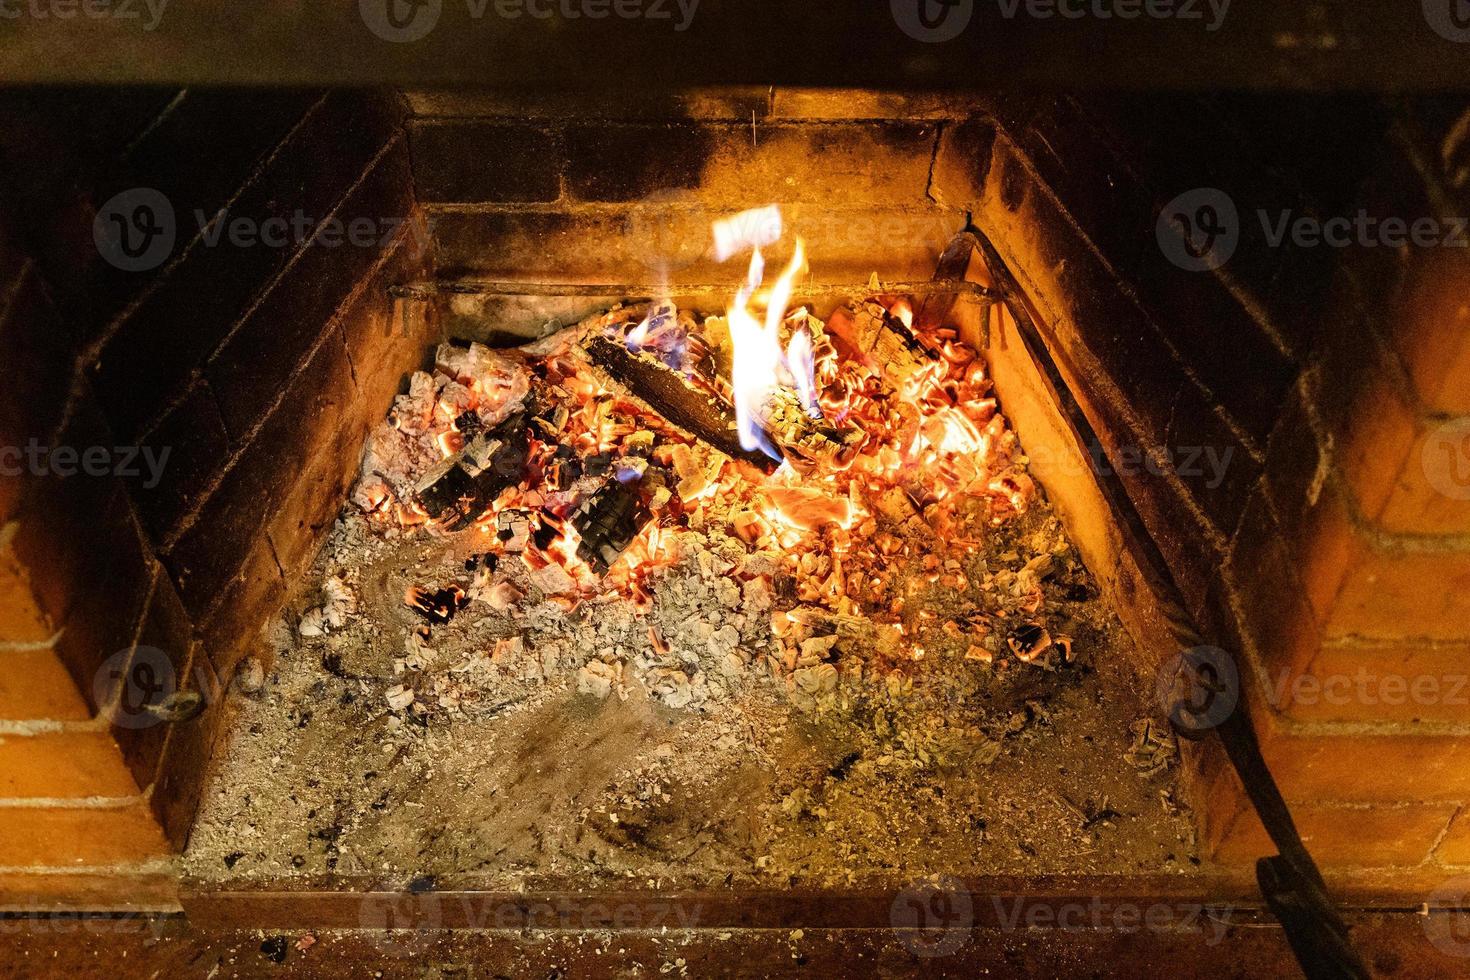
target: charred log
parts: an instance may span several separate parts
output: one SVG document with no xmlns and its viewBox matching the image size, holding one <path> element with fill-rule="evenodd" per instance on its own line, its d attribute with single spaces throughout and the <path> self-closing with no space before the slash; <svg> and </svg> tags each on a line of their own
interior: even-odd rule
<svg viewBox="0 0 1470 980">
<path fill-rule="evenodd" d="M 478 433 L 458 452 L 425 474 L 416 487 L 418 500 L 431 520 L 448 530 L 457 531 L 468 526 L 482 513 L 502 490 L 519 482 L 525 477 L 530 444 L 528 426 L 529 412 L 524 410 L 510 417 L 491 431 Z"/>
<path fill-rule="evenodd" d="M 600 575 L 616 561 L 653 517 L 646 496 L 648 479 L 626 483 L 614 479 L 592 497 L 572 516 L 571 521 L 579 536 L 578 556 Z"/>
<path fill-rule="evenodd" d="M 623 345 L 602 337 L 595 337 L 587 342 L 584 348 L 589 360 L 613 382 L 650 407 L 672 425 L 730 457 L 749 463 L 767 473 L 773 472 L 779 464 L 758 451 L 744 449 L 740 444 L 734 418 L 729 409 L 693 387 L 679 374 L 666 368 L 661 362 L 629 352 Z"/>
</svg>

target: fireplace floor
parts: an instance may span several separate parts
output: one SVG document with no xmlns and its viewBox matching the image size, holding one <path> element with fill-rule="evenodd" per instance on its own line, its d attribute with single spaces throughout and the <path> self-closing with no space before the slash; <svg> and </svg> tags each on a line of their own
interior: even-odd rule
<svg viewBox="0 0 1470 980">
<path fill-rule="evenodd" d="M 348 880 L 389 890 L 432 880 L 434 888 L 892 888 L 930 875 L 1186 875 L 1197 867 L 1191 821 L 1175 784 L 1178 750 L 1135 671 L 1139 659 L 1038 486 L 972 351 L 915 334 L 890 310 L 870 300 L 822 322 L 793 313 L 819 351 L 872 336 L 887 353 L 820 375 L 825 392 L 847 390 L 842 426 L 790 444 L 809 448 L 771 475 L 669 425 L 671 418 L 618 386 L 647 373 L 678 376 L 624 350 L 660 337 L 680 352 L 727 350 L 712 317 L 702 328 L 668 306 L 615 309 L 514 353 L 443 344 L 368 443 L 362 479 L 274 636 L 273 675 L 229 702 L 228 732 L 186 856 L 188 875 L 205 884 Z M 466 472 L 483 473 L 517 458 L 492 507 L 452 534 L 429 492 L 461 473 L 460 422 L 494 460 Z M 631 532 L 599 506 L 608 500 L 646 508 Z M 590 542 L 617 555 L 599 575 Z"/>
<path fill-rule="evenodd" d="M 778 684 L 757 670 L 707 691 L 700 703 L 670 708 L 631 670 L 609 696 L 590 695 L 577 669 L 626 612 L 587 609 L 526 627 L 470 607 L 434 632 L 427 671 L 457 708 L 416 721 L 386 703 L 406 637 L 422 620 L 402 602 L 407 586 L 450 579 L 483 542 L 473 531 L 446 538 L 375 541 L 349 504 L 313 574 L 325 583 L 348 562 L 356 569 L 356 611 L 340 631 L 307 638 L 283 622 L 275 632 L 275 672 L 260 693 L 231 696 L 228 738 L 185 858 L 189 876 L 209 886 L 340 877 L 393 887 L 430 875 L 438 887 L 756 886 L 889 887 L 927 875 L 1186 874 L 1196 867 L 1191 824 L 1175 791 L 1172 745 L 1147 744 L 1152 706 L 1140 700 L 1128 638 L 1096 594 L 1059 602 L 1076 635 L 1076 661 L 1056 671 L 1024 665 L 982 685 L 974 678 L 992 673 L 959 657 L 937 658 L 912 692 L 816 713 L 797 709 Z M 1054 547 L 1062 531 L 1043 500 L 1003 530 L 993 549 Z M 499 663 L 476 654 L 525 632 L 523 651 Z M 555 662 L 527 652 L 554 646 L 562 640 Z M 623 635 L 639 636 L 642 620 L 631 619 Z"/>
</svg>

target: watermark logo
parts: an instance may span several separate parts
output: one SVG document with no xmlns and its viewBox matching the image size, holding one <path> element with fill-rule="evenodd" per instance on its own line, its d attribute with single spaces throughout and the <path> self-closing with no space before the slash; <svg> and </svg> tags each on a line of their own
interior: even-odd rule
<svg viewBox="0 0 1470 980">
<path fill-rule="evenodd" d="M 974 0 L 891 0 L 891 12 L 896 23 L 905 34 L 918 41 L 926 43 L 937 43 L 952 40 L 965 30 L 973 15 Z"/>
<path fill-rule="evenodd" d="M 364 896 L 359 911 L 359 927 L 370 931 L 372 940 L 379 950 L 390 956 L 405 958 L 421 953 L 425 933 L 443 928 L 443 910 L 440 896 L 433 891 L 431 886 L 421 886 L 416 880 L 405 887 L 386 884 Z"/>
<path fill-rule="evenodd" d="M 1261 207 L 1253 212 L 1262 240 L 1272 249 L 1289 245 L 1301 249 L 1325 247 L 1341 249 L 1470 248 L 1470 218 L 1451 216 L 1382 216 L 1361 208 L 1355 213 L 1323 217 L 1290 209 L 1270 210 Z M 1218 188 L 1196 188 L 1179 195 L 1161 210 L 1155 227 L 1160 251 L 1175 265 L 1190 272 L 1216 269 L 1228 262 L 1239 244 L 1243 220 L 1232 199 Z"/>
<path fill-rule="evenodd" d="M 1427 436 L 1421 450 L 1421 465 L 1426 479 L 1436 491 L 1453 500 L 1470 500 L 1470 418 L 1458 418 L 1442 424 Z"/>
<path fill-rule="evenodd" d="M 227 207 L 213 213 L 197 208 L 192 211 L 192 227 L 185 219 L 183 231 L 189 247 L 294 249 L 308 247 L 336 248 L 343 247 L 385 249 L 404 239 L 423 256 L 432 234 L 432 220 L 419 215 L 395 216 L 332 213 L 321 219 L 297 209 L 288 214 L 255 215 L 231 214 Z M 153 188 L 134 188 L 113 196 L 94 218 L 94 241 L 101 257 L 124 272 L 148 271 L 162 265 L 174 252 L 179 235 L 179 219 L 166 196 Z"/>
<path fill-rule="evenodd" d="M 1225 721 L 1235 709 L 1239 699 L 1239 676 L 1234 660 L 1226 651 L 1214 646 L 1198 646 L 1183 651 L 1167 659 L 1161 666 L 1156 677 L 1157 704 L 1177 730 L 1185 733 L 1208 731 Z"/>
<path fill-rule="evenodd" d="M 1207 187 L 1189 190 L 1172 199 L 1161 211 L 1156 222 L 1156 239 L 1165 257 L 1176 266 L 1187 271 L 1205 271 L 1217 269 L 1229 261 L 1239 243 L 1240 225 L 1238 213 L 1232 199 L 1220 189 Z"/>
<path fill-rule="evenodd" d="M 687 268 L 706 254 L 710 219 L 696 192 L 682 189 L 663 189 L 648 195 L 629 211 L 624 226 L 627 240 L 638 261 L 661 276 Z"/>
<path fill-rule="evenodd" d="M 1174 20 L 1182 22 L 1203 21 L 1206 32 L 1215 32 L 1223 25 L 1231 0 L 1115 0 L 998 0 L 1002 16 L 1009 20 L 1023 12 L 1029 18 L 1043 20 L 1057 18 L 1073 20 L 1090 19 L 1099 21 Z"/>
<path fill-rule="evenodd" d="M 391 43 L 409 43 L 422 39 L 436 26 L 442 12 L 443 0 L 359 0 L 359 12 L 364 23 L 374 35 Z"/>
<path fill-rule="evenodd" d="M 117 728 L 144 729 L 160 724 L 189 721 L 198 716 L 208 703 L 221 697 L 220 686 L 204 657 L 197 658 L 193 674 L 197 683 L 191 688 L 182 689 L 172 660 L 165 651 L 152 646 L 138 646 L 117 651 L 101 665 L 94 677 L 94 701 L 100 705 L 113 704 L 111 721 Z"/>
<path fill-rule="evenodd" d="M 1422 0 L 1423 13 L 1427 23 L 1441 37 L 1454 43 L 1463 43 L 1470 42 L 1470 4 L 1463 0 Z"/>
<path fill-rule="evenodd" d="M 130 272 L 147 271 L 158 267 L 169 257 L 175 244 L 176 230 L 174 210 L 171 203 L 163 193 L 153 188 L 140 187 L 123 191 L 113 196 L 98 210 L 93 223 L 94 241 L 101 257 L 118 269 Z"/>
<path fill-rule="evenodd" d="M 178 693 L 176 673 L 166 652 L 154 647 L 141 646 L 117 651 L 99 669 L 94 679 L 94 696 L 96 704 L 107 704 L 116 691 L 117 701 L 112 720 L 114 725 L 128 729 L 144 729 L 160 723 Z"/>
<path fill-rule="evenodd" d="M 1055 903 L 1018 897 L 1008 902 L 995 895 L 992 899 L 1000 929 L 1005 931 L 1053 929 L 1068 933 L 1109 933 L 1132 934 L 1146 931 L 1153 933 L 1198 933 L 1205 946 L 1217 946 L 1225 939 L 1231 927 L 1233 909 L 1228 906 L 1191 902 L 1155 902 L 1147 905 L 1095 896 L 1088 901 L 1079 900 Z"/>
<path fill-rule="evenodd" d="M 896 895 L 890 908 L 890 923 L 904 946 L 914 955 L 927 958 L 948 956 L 956 952 L 968 941 L 974 921 L 973 897 L 956 878 L 940 876 L 905 888 Z"/>
<path fill-rule="evenodd" d="M 525 18 L 537 21 L 560 20 L 603 20 L 613 17 L 622 20 L 668 21 L 676 33 L 690 28 L 700 0 L 465 0 L 465 14 L 470 22 L 480 22 L 490 13 L 500 20 L 515 21 Z M 444 0 L 359 0 L 359 13 L 364 23 L 373 34 L 390 43 L 409 43 L 423 39 L 438 25 L 443 9 Z"/>
<path fill-rule="evenodd" d="M 1462 876 L 1445 881 L 1431 893 L 1422 910 L 1424 931 L 1431 944 L 1442 953 L 1456 958 L 1470 958 L 1470 876 Z"/>
</svg>

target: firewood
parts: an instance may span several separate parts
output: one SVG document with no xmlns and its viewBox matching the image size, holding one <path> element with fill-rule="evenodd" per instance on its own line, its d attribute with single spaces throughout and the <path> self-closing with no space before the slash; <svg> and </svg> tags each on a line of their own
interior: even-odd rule
<svg viewBox="0 0 1470 980">
<path fill-rule="evenodd" d="M 597 336 L 586 342 L 584 349 L 591 363 L 610 381 L 636 399 L 645 403 L 673 426 L 730 457 L 749 463 L 767 473 L 773 472 L 779 464 L 757 450 L 746 450 L 740 444 L 734 417 L 729 408 L 691 386 L 683 377 L 653 358 L 632 353 L 619 343 Z"/>
<path fill-rule="evenodd" d="M 613 478 L 572 516 L 570 521 L 580 537 L 577 555 L 599 574 L 603 573 L 616 561 L 652 518 L 652 512 L 644 498 L 645 480 L 622 482 Z"/>
<path fill-rule="evenodd" d="M 451 532 L 461 530 L 477 518 L 502 490 L 517 483 L 524 477 L 529 446 L 528 411 L 523 410 L 511 416 L 493 430 L 476 434 L 461 450 L 426 473 L 416 486 L 416 493 L 421 505 L 430 518 Z"/>
</svg>

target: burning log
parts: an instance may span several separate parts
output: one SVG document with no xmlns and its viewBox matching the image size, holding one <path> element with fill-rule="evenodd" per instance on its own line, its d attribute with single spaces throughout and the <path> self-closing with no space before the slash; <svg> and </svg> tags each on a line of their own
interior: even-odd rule
<svg viewBox="0 0 1470 980">
<path fill-rule="evenodd" d="M 672 425 L 732 458 L 747 462 L 766 473 L 772 473 L 779 464 L 759 451 L 747 450 L 740 445 L 734 417 L 727 408 L 691 386 L 677 373 L 668 369 L 659 361 L 632 353 L 623 345 L 599 336 L 589 340 L 584 346 L 587 358 L 609 379 L 637 399 L 645 403 Z"/>
<path fill-rule="evenodd" d="M 524 410 L 509 417 L 493 430 L 475 434 L 463 448 L 426 473 L 415 488 L 419 502 L 430 518 L 450 531 L 462 530 L 477 518 L 501 491 L 524 478 L 529 447 L 528 412 Z"/>
<path fill-rule="evenodd" d="M 903 320 L 881 304 L 871 300 L 857 306 L 850 314 L 840 309 L 827 321 L 826 328 L 839 351 L 848 357 L 860 360 L 866 359 L 886 372 L 901 377 L 939 356 L 939 352 L 927 346 Z"/>
</svg>

